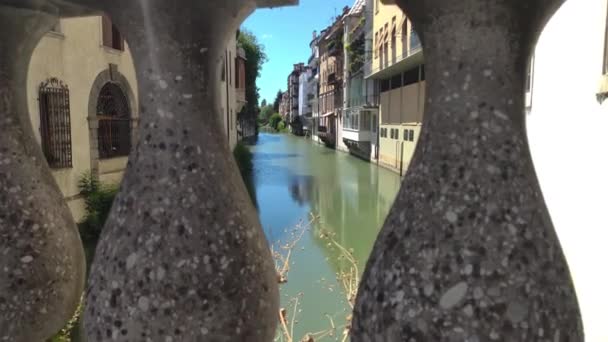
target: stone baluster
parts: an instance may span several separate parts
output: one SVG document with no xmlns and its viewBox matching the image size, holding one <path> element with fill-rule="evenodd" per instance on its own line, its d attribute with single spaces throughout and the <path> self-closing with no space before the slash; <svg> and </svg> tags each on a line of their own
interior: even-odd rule
<svg viewBox="0 0 608 342">
<path fill-rule="evenodd" d="M 353 341 L 583 341 L 582 326 L 575 293 L 568 268 L 543 200 L 532 162 L 526 137 L 524 107 L 524 86 L 528 59 L 541 28 L 563 0 L 402 0 L 398 2 L 411 18 L 424 44 L 427 84 L 426 111 L 421 138 L 408 174 L 376 244 L 361 283 L 353 320 Z"/>
<path fill-rule="evenodd" d="M 48 165 L 35 139 L 30 121 L 26 97 L 26 77 L 31 56 L 37 43 L 58 19 L 35 9 L 15 8 L 0 5 L 0 110 L 0 341 L 21 342 L 33 342 L 44 341 L 60 330 L 73 314 L 83 291 L 85 268 L 84 254 L 78 232 L 66 203 L 49 170 Z"/>
<path fill-rule="evenodd" d="M 268 245 L 220 126 L 219 79 L 221 75 L 223 53 L 229 35 L 235 34 L 239 24 L 254 8 L 254 2 L 245 0 L 213 1 L 120 0 L 101 3 L 126 38 L 135 60 L 140 96 L 140 139 L 132 152 L 122 185 L 98 246 L 90 277 L 85 316 L 85 328 L 90 342 L 97 341 L 272 341 L 278 320 L 278 290 L 276 274 Z"/>
</svg>

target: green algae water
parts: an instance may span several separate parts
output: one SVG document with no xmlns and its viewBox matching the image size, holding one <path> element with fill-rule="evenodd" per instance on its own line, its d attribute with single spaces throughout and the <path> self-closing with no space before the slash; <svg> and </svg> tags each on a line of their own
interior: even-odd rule
<svg viewBox="0 0 608 342">
<path fill-rule="evenodd" d="M 341 258 L 340 251 L 322 236 L 328 232 L 342 246 L 350 250 L 357 261 L 359 273 L 363 272 L 377 235 L 386 217 L 400 186 L 399 175 L 344 153 L 328 149 L 309 140 L 285 134 L 261 133 L 256 145 L 252 146 L 256 205 L 264 231 L 271 244 L 277 246 L 294 240 L 294 227 L 300 225 L 307 226 L 311 213 L 317 217 L 304 233 L 292 251 L 288 282 L 281 286 L 281 306 L 287 309 L 288 318 L 293 317 L 295 298 L 298 302 L 293 329 L 294 340 L 298 341 L 307 333 L 313 333 L 330 329 L 332 323 L 337 327 L 343 327 L 350 311 L 343 284 L 337 280 L 337 274 L 352 265 Z M 337 336 L 328 336 L 323 340 L 341 340 L 342 329 L 337 329 Z"/>
</svg>

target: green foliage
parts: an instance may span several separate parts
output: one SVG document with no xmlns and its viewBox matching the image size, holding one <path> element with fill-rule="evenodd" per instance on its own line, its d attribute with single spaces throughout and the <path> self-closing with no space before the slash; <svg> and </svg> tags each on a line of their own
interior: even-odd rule
<svg viewBox="0 0 608 342">
<path fill-rule="evenodd" d="M 365 36 L 361 35 L 350 44 L 346 46 L 346 50 L 350 60 L 349 67 L 349 71 L 352 73 L 356 72 L 362 68 L 364 64 L 365 60 L 365 44 L 364 37 Z"/>
<path fill-rule="evenodd" d="M 271 127 L 275 130 L 279 130 L 279 124 L 283 122 L 283 120 L 282 116 L 278 113 L 275 113 L 270 116 L 268 124 Z"/>
<path fill-rule="evenodd" d="M 268 105 L 267 106 L 263 106 L 260 111 L 260 114 L 258 118 L 260 123 L 264 124 L 268 123 L 271 116 L 275 113 L 273 107 Z"/>
<path fill-rule="evenodd" d="M 65 327 L 61 330 L 53 337 L 46 342 L 75 342 L 79 339 L 73 337 L 77 335 L 76 331 L 80 322 L 81 317 L 84 309 L 84 295 L 80 298 L 80 302 L 73 316 L 67 323 Z"/>
<path fill-rule="evenodd" d="M 238 166 L 239 170 L 249 194 L 251 198 L 253 203 L 257 206 L 255 190 L 254 179 L 253 159 L 253 155 L 249 148 L 240 141 L 234 148 L 233 155 Z"/>
<path fill-rule="evenodd" d="M 85 206 L 86 214 L 84 219 L 79 225 L 81 237 L 85 245 L 92 244 L 96 244 L 100 236 L 103 227 L 111 209 L 115 197 L 118 191 L 118 187 L 114 185 L 103 185 L 94 177 L 90 174 L 86 174 L 81 177 L 78 185 L 85 202 Z"/>
<path fill-rule="evenodd" d="M 273 103 L 273 108 L 274 112 L 279 112 L 280 103 L 282 99 L 283 93 L 281 90 L 278 90 L 277 94 Z"/>
<path fill-rule="evenodd" d="M 246 86 L 245 93 L 247 103 L 238 115 L 239 118 L 255 121 L 259 112 L 259 90 L 256 82 L 262 69 L 264 63 L 268 60 L 266 55 L 264 46 L 258 42 L 257 37 L 249 31 L 242 29 L 238 37 L 238 45 L 244 49 L 247 59 L 245 69 Z"/>
<path fill-rule="evenodd" d="M 282 121 L 278 124 L 278 126 L 277 130 L 281 132 L 285 132 L 287 128 L 285 123 L 286 122 Z"/>
</svg>

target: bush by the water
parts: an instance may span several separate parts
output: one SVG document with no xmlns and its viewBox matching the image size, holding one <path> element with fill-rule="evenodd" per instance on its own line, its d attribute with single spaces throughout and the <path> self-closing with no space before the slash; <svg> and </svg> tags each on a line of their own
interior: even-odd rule
<svg viewBox="0 0 608 342">
<path fill-rule="evenodd" d="M 269 119 L 269 126 L 276 130 L 279 130 L 279 124 L 284 121 L 283 120 L 282 116 L 278 113 L 274 113 Z"/>
<path fill-rule="evenodd" d="M 241 142 L 238 142 L 233 151 L 233 155 L 237 164 L 242 178 L 248 191 L 253 203 L 257 206 L 254 182 L 253 158 L 253 154 L 247 146 Z"/>
</svg>

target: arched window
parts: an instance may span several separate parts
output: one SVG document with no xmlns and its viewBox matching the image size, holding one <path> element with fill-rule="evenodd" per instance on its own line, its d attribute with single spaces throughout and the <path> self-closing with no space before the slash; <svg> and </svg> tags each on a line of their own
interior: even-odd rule
<svg viewBox="0 0 608 342">
<path fill-rule="evenodd" d="M 99 158 L 104 159 L 123 156 L 128 156 L 131 146 L 131 117 L 127 98 L 119 86 L 113 83 L 107 83 L 101 90 L 98 98 L 97 107 L 98 131 L 98 142 Z"/>
<path fill-rule="evenodd" d="M 56 78 L 52 78 L 41 84 L 39 91 L 40 121 L 41 147 L 48 163 L 51 168 L 68 168 L 72 167 L 72 155 L 71 132 L 70 113 L 69 92 L 68 87 Z"/>
</svg>

